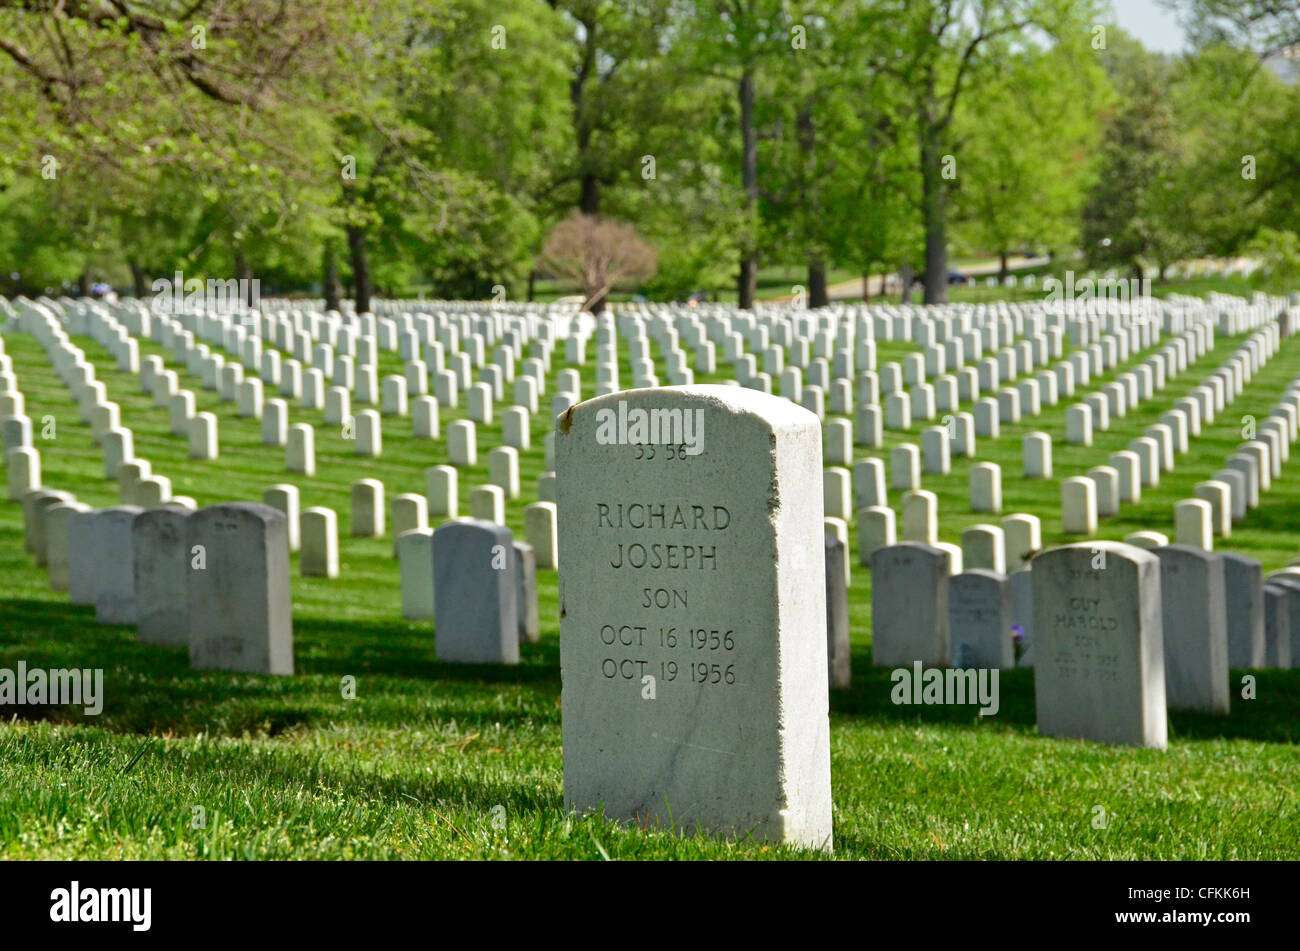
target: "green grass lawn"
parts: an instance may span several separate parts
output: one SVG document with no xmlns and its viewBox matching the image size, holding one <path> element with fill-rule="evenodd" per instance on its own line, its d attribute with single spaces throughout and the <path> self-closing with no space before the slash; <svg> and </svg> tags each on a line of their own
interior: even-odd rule
<svg viewBox="0 0 1300 951">
<path fill-rule="evenodd" d="M 348 538 L 348 486 L 362 477 L 382 479 L 388 496 L 424 490 L 424 468 L 448 462 L 443 442 L 412 440 L 409 420 L 385 419 L 383 458 L 363 461 L 320 413 L 291 405 L 291 421 L 316 425 L 317 477 L 284 473 L 283 450 L 261 446 L 259 429 L 169 359 L 204 409 L 220 417 L 221 459 L 194 463 L 149 398 L 90 338 L 77 338 L 135 434 L 135 452 L 200 504 L 259 498 L 275 482 L 299 484 L 302 506 L 327 505 L 340 512 L 340 579 L 301 578 L 292 559 L 296 676 L 281 678 L 190 671 L 184 651 L 140 646 L 133 629 L 95 625 L 92 609 L 71 606 L 23 552 L 21 506 L 0 500 L 0 667 L 104 667 L 106 701 L 98 718 L 67 708 L 9 708 L 0 727 L 0 858 L 760 858 L 816 856 L 754 842 L 672 836 L 569 815 L 562 806 L 557 575 L 539 571 L 542 641 L 523 645 L 518 668 L 437 664 L 431 624 L 402 621 L 391 540 Z M 1172 713 L 1168 752 L 1040 738 L 1035 732 L 1032 671 L 1004 673 L 998 715 L 980 720 L 974 707 L 893 706 L 888 671 L 870 667 L 870 574 L 858 566 L 854 525 L 851 599 L 854 687 L 830 699 L 836 857 L 897 859 L 1300 858 L 1300 671 L 1258 671 L 1258 700 L 1239 700 L 1241 672 L 1233 672 L 1233 712 L 1228 718 Z M 1040 514 L 1047 546 L 1061 543 L 1058 480 L 1103 463 L 1221 363 L 1243 338 L 1219 338 L 1216 350 L 1085 448 L 1064 444 L 1064 401 L 978 445 L 975 460 L 955 460 L 952 474 L 923 480 L 939 496 L 941 540 L 959 543 L 962 528 L 993 519 L 967 511 L 967 473 L 972 461 L 996 461 L 1003 466 L 1004 511 Z M 101 455 L 33 337 L 4 335 L 42 452 L 43 482 L 97 506 L 117 504 L 117 485 L 102 478 Z M 1293 337 L 1141 502 L 1102 524 L 1098 537 L 1117 539 L 1142 528 L 1172 533 L 1172 506 L 1217 470 L 1239 442 L 1242 416 L 1264 417 L 1300 367 L 1300 345 Z M 1222 545 L 1278 568 L 1300 550 L 1294 526 L 1300 503 L 1295 457 L 1271 491 Z M 524 496 L 508 503 L 507 521 L 518 537 L 543 464 L 547 412 L 535 415 L 532 450 L 520 454 Z M 1021 435 L 1035 429 L 1054 436 L 1055 479 L 1020 478 Z M 486 449 L 500 443 L 499 424 L 479 427 L 480 466 L 460 470 L 461 507 L 487 478 Z M 919 442 L 920 423 L 908 434 L 886 432 L 886 446 L 857 453 L 885 458 L 900 441 Z M 881 343 L 881 364 L 911 351 L 912 345 Z M 357 678 L 357 700 L 343 700 L 340 684 L 345 675 Z M 38 438 L 46 414 L 57 419 L 55 440 Z M 393 354 L 382 355 L 381 374 L 401 371 Z M 540 403 L 548 408 L 562 349 Z M 1106 828 L 1093 827 L 1098 805 L 1106 811 Z M 443 428 L 465 409 L 443 410 Z"/>
</svg>

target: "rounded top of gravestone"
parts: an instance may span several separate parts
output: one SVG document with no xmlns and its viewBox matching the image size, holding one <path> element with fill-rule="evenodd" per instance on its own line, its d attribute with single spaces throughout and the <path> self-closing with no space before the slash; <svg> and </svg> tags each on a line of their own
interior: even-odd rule
<svg viewBox="0 0 1300 951">
<path fill-rule="evenodd" d="M 1113 556 L 1125 559 L 1140 564 L 1158 564 L 1158 558 L 1148 550 L 1128 543 L 1104 540 L 1095 540 L 1059 546 L 1039 553 L 1033 559 L 1034 566 L 1038 567 L 1039 563 L 1060 558 L 1077 558 L 1086 557 L 1090 559 L 1104 552 L 1108 559 Z"/>
<path fill-rule="evenodd" d="M 938 565 L 941 561 L 943 570 L 946 574 L 950 553 L 945 549 L 919 542 L 909 541 L 904 541 L 891 545 L 883 546 L 875 550 L 872 555 L 872 564 L 874 572 L 876 561 L 887 557 L 896 557 L 902 554 L 920 555 L 933 560 Z"/>
<path fill-rule="evenodd" d="M 202 520 L 225 517 L 234 517 L 255 518 L 265 522 L 278 521 L 287 521 L 285 515 L 277 509 L 264 503 L 250 502 L 228 502 L 206 506 L 191 514 L 192 518 Z"/>
<path fill-rule="evenodd" d="M 583 401 L 572 406 L 557 417 L 557 431 L 563 435 L 569 435 L 577 416 L 597 412 L 602 409 L 618 409 L 620 403 L 626 404 L 629 409 L 640 409 L 705 408 L 716 408 L 732 414 L 746 414 L 763 418 L 775 428 L 783 426 L 821 426 L 815 414 L 784 397 L 742 387 L 711 384 L 693 384 L 676 386 L 637 388 L 617 391 Z"/>
<path fill-rule="evenodd" d="M 128 504 L 96 509 L 92 514 L 99 515 L 103 515 L 124 513 L 134 515 L 138 515 L 146 511 L 142 506 Z"/>
<path fill-rule="evenodd" d="M 435 529 L 435 536 L 441 536 L 449 538 L 462 534 L 477 534 L 486 533 L 499 538 L 503 538 L 508 542 L 512 541 L 512 535 L 508 528 L 493 521 L 474 518 L 457 518 L 444 523 Z"/>
<path fill-rule="evenodd" d="M 1154 554 L 1162 559 L 1178 559 L 1193 560 L 1205 562 L 1213 562 L 1219 558 L 1220 554 L 1197 547 L 1175 543 L 1156 547 L 1149 550 Z"/>
<path fill-rule="evenodd" d="M 1226 551 L 1219 554 L 1224 560 L 1251 567 L 1261 567 L 1261 563 L 1257 560 L 1245 555 L 1236 552 Z"/>
<path fill-rule="evenodd" d="M 45 499 L 56 499 L 64 501 L 70 501 L 76 499 L 72 493 L 47 487 L 38 486 L 28 490 L 22 494 L 21 500 L 23 503 L 34 502 Z"/>
<path fill-rule="evenodd" d="M 980 585 L 992 583 L 1000 584 L 1008 580 L 1006 575 L 989 569 L 977 568 L 970 568 L 951 576 L 949 580 L 949 585 Z"/>
<path fill-rule="evenodd" d="M 176 506 L 169 503 L 140 512 L 135 520 L 136 525 L 146 525 L 152 523 L 164 523 L 187 519 L 191 516 L 191 511 L 183 506 Z"/>
</svg>

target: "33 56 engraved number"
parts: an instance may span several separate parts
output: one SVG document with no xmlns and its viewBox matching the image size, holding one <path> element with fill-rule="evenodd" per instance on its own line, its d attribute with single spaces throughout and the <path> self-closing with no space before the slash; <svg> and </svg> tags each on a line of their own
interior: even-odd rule
<svg viewBox="0 0 1300 951">
<path fill-rule="evenodd" d="M 641 461 L 653 460 L 656 456 L 656 444 L 641 444 L 634 444 L 634 459 Z M 669 444 L 663 447 L 664 453 L 668 460 L 679 460 L 688 458 L 685 443 L 677 445 Z"/>
</svg>

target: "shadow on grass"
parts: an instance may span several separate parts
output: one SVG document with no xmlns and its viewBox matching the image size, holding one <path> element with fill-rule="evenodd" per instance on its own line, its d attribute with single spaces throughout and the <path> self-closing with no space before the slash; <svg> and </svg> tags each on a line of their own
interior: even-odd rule
<svg viewBox="0 0 1300 951">
<path fill-rule="evenodd" d="M 353 722 L 376 728 L 455 723 L 463 727 L 495 723 L 516 726 L 558 718 L 559 689 L 558 641 L 553 637 L 540 644 L 522 644 L 519 666 L 446 664 L 435 661 L 432 629 L 412 625 L 302 619 L 295 622 L 295 677 L 278 677 L 190 669 L 187 650 L 139 644 L 134 628 L 96 624 L 93 609 L 47 600 L 0 600 L 0 668 L 15 669 L 20 661 L 30 669 L 104 669 L 103 713 L 88 716 L 80 706 L 0 704 L 0 718 L 98 726 L 109 731 L 161 735 L 276 736 L 296 728 Z M 361 706 L 342 699 L 340 687 L 344 675 L 356 677 Z M 502 693 L 516 695 L 507 707 L 495 701 Z"/>
<path fill-rule="evenodd" d="M 854 652 L 851 689 L 831 691 L 831 713 L 880 723 L 970 725 L 982 722 L 1037 732 L 1033 671 L 1025 668 L 999 673 L 999 709 L 995 716 L 980 718 L 979 703 L 922 705 L 893 703 L 892 669 L 872 667 L 870 652 Z M 1169 740 L 1245 740 L 1274 743 L 1300 743 L 1300 670 L 1230 671 L 1231 713 L 1227 716 L 1171 711 L 1169 715 Z M 1244 674 L 1256 678 L 1256 700 L 1240 699 Z"/>
<path fill-rule="evenodd" d="M 519 666 L 444 664 L 435 660 L 432 628 L 426 625 L 299 619 L 295 623 L 296 677 L 283 678 L 190 669 L 186 650 L 140 645 L 132 628 L 95 624 L 93 609 L 43 600 L 0 600 L 0 667 L 13 669 L 20 660 L 35 668 L 104 668 L 106 678 L 103 714 L 89 718 L 77 707 L 0 705 L 0 719 L 46 720 L 58 723 L 94 724 L 116 732 L 170 735 L 275 736 L 300 728 L 355 721 L 376 728 L 437 723 L 551 724 L 557 721 L 560 686 L 558 638 L 550 634 L 539 644 L 522 644 Z M 981 718 L 978 703 L 955 705 L 895 704 L 891 669 L 871 667 L 869 650 L 855 652 L 852 688 L 831 693 L 831 714 L 884 724 L 936 724 L 1004 727 L 1034 733 L 1036 720 L 1033 673 L 1029 670 L 1004 671 L 1000 675 L 998 713 Z M 1233 740 L 1285 743 L 1300 742 L 1300 672 L 1255 670 L 1257 700 L 1239 700 L 1242 671 L 1232 672 L 1233 711 L 1227 718 L 1179 712 L 1170 714 L 1170 739 Z M 355 676 L 368 703 L 362 710 L 342 700 L 338 684 L 347 675 Z M 493 699 L 503 691 L 516 693 L 516 703 L 504 708 Z"/>
</svg>

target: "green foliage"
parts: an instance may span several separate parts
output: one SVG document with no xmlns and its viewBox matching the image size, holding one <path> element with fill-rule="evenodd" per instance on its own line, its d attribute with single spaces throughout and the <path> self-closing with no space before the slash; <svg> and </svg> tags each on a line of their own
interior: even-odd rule
<svg viewBox="0 0 1300 951">
<path fill-rule="evenodd" d="M 367 271 L 377 292 L 484 296 L 497 284 L 522 297 L 548 230 L 576 206 L 630 223 L 659 249 L 659 271 L 636 290 L 667 298 L 733 284 L 737 262 L 863 272 L 940 267 L 948 253 L 1084 249 L 1093 265 L 1161 269 L 1190 255 L 1237 255 L 1263 227 L 1289 229 L 1300 213 L 1300 93 L 1240 46 L 1284 39 L 1293 6 L 1187 0 L 1201 44 L 1192 56 L 1173 59 L 1150 54 L 1113 26 L 1105 50 L 1092 47 L 1103 12 L 1098 0 L 825 0 L 802 8 L 783 0 L 718 0 L 682 5 L 663 0 L 403 0 L 361 7 L 348 0 L 308 0 L 282 16 L 278 0 L 249 0 L 213 24 L 164 0 L 139 0 L 114 19 L 85 19 L 82 5 L 42 8 L 0 3 L 0 79 L 0 211 L 0 291 L 36 293 L 90 277 L 129 285 L 177 270 L 225 278 L 246 267 L 268 293 L 319 290 L 323 245 L 334 242 L 345 284 Z M 41 176 L 47 156 L 57 164 L 57 178 Z M 197 25 L 206 26 L 206 45 L 192 44 Z"/>
<path fill-rule="evenodd" d="M 1246 244 L 1245 252 L 1259 260 L 1259 267 L 1252 276 L 1259 286 L 1300 286 L 1300 235 L 1293 231 L 1282 231 L 1270 228 L 1263 228 L 1256 237 Z"/>
</svg>

